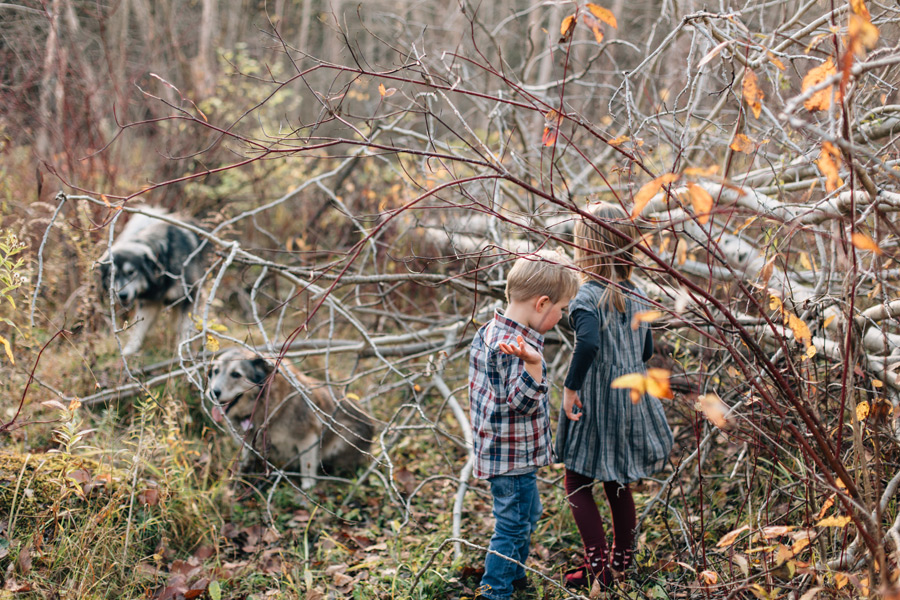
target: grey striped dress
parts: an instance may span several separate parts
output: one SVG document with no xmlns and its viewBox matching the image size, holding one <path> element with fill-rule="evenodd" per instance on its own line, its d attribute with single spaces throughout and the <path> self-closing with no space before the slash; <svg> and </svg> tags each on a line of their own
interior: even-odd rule
<svg viewBox="0 0 900 600">
<path fill-rule="evenodd" d="M 561 410 L 557 432 L 556 450 L 558 458 L 571 470 L 599 481 L 614 481 L 624 484 L 646 477 L 663 468 L 673 445 L 673 435 L 667 423 L 660 400 L 646 393 L 638 404 L 632 404 L 629 389 L 613 389 L 609 386 L 615 378 L 629 373 L 644 372 L 643 351 L 648 325 L 642 322 L 638 330 L 631 330 L 633 314 L 650 309 L 648 305 L 630 294 L 626 295 L 626 309 L 624 313 L 604 307 L 598 308 L 605 286 L 594 282 L 584 284 L 569 305 L 570 315 L 577 309 L 599 312 L 600 332 L 599 350 L 589 370 L 579 393 L 584 412 L 580 420 L 571 422 Z M 643 297 L 642 291 L 635 287 L 635 291 Z"/>
</svg>

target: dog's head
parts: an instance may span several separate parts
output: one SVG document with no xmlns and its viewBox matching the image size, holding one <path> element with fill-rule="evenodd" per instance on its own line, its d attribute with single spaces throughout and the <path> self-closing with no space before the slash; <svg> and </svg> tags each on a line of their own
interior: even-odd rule
<svg viewBox="0 0 900 600">
<path fill-rule="evenodd" d="M 137 298 L 148 292 L 156 279 L 160 276 L 161 268 L 151 248 L 144 244 L 133 242 L 119 244 L 115 244 L 110 252 L 105 253 L 98 263 L 98 271 L 101 289 L 108 292 L 111 283 L 113 292 L 119 303 L 126 308 L 130 307 Z M 114 263 L 115 271 L 111 281 L 110 274 Z"/>
<path fill-rule="evenodd" d="M 236 422 L 240 423 L 251 418 L 261 388 L 274 369 L 266 360 L 242 348 L 231 348 L 220 354 L 210 366 L 208 392 L 211 399 L 221 404 L 226 414 Z"/>
</svg>

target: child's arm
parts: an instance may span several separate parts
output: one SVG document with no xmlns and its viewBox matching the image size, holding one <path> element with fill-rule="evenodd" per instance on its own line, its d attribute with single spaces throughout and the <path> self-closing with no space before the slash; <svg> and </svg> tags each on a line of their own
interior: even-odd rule
<svg viewBox="0 0 900 600">
<path fill-rule="evenodd" d="M 534 413 L 541 405 L 540 401 L 547 392 L 547 386 L 543 374 L 543 358 L 541 353 L 526 342 L 521 336 L 517 336 L 517 346 L 510 344 L 502 343 L 498 344 L 498 349 L 507 355 L 519 358 L 523 362 L 524 370 L 530 377 L 524 378 L 520 371 L 516 361 L 506 361 L 504 383 L 507 388 L 506 402 L 517 412 L 527 415 Z"/>
<path fill-rule="evenodd" d="M 599 350 L 600 341 L 599 332 L 599 312 L 577 309 L 572 312 L 570 320 L 576 335 L 575 346 L 568 373 L 565 382 L 563 401 L 563 409 L 568 419 L 575 421 L 581 419 L 581 412 L 575 412 L 575 408 L 581 409 L 582 405 L 578 393 L 582 386 L 587 373 Z"/>
</svg>

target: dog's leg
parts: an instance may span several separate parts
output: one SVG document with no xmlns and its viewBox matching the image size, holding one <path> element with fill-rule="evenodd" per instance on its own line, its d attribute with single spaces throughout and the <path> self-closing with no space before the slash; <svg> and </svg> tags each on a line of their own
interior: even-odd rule
<svg viewBox="0 0 900 600">
<path fill-rule="evenodd" d="M 178 313 L 177 334 L 177 342 L 178 346 L 189 340 L 196 331 L 190 315 L 190 310 L 191 306 L 185 302 L 180 302 L 176 309 Z"/>
<path fill-rule="evenodd" d="M 162 307 L 159 303 L 153 302 L 145 303 L 139 301 L 137 307 L 134 318 L 134 323 L 131 328 L 129 338 L 123 350 L 123 355 L 128 356 L 136 354 L 140 349 L 149 330 L 157 318 Z"/>
<path fill-rule="evenodd" d="M 298 445 L 299 450 L 301 482 L 301 489 L 306 490 L 312 488 L 315 484 L 315 477 L 317 473 L 319 464 L 319 441 L 317 437 L 307 437 L 301 441 Z"/>
</svg>

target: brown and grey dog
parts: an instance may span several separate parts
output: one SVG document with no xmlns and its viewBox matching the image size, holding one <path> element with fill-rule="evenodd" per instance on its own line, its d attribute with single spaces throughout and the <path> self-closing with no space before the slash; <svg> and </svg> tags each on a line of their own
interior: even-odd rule
<svg viewBox="0 0 900 600">
<path fill-rule="evenodd" d="M 210 367 L 208 396 L 220 408 L 253 448 L 279 469 L 288 469 L 299 462 L 302 490 L 313 487 L 319 467 L 326 473 L 349 472 L 364 461 L 364 453 L 370 448 L 374 429 L 372 420 L 353 400 L 346 398 L 335 402 L 322 383 L 300 373 L 282 361 L 275 374 L 273 363 L 245 349 L 231 348 L 220 354 Z M 255 466 L 259 459 L 245 447 L 241 468 L 246 471 Z M 303 391 L 298 391 L 288 378 L 288 372 Z"/>
</svg>

